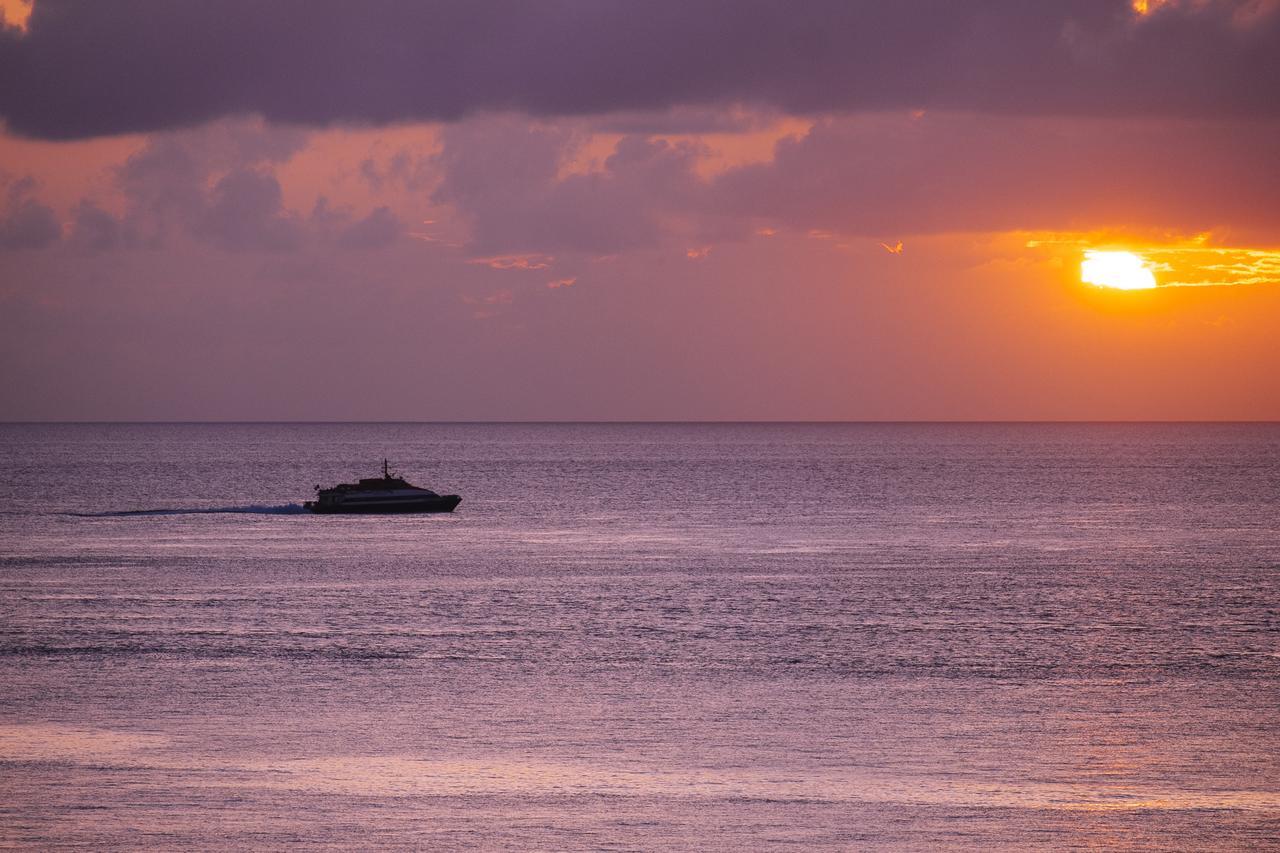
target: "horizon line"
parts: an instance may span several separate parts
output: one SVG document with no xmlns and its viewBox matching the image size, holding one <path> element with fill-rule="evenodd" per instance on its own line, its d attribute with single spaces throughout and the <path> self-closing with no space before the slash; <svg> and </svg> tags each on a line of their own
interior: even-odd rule
<svg viewBox="0 0 1280 853">
<path fill-rule="evenodd" d="M 188 419 L 182 420 L 62 420 L 0 420 L 2 426 L 33 425 L 365 425 L 914 425 L 1044 424 L 1049 425 L 1080 424 L 1116 425 L 1121 424 L 1280 424 L 1280 419 L 1133 419 L 1115 418 L 1045 419 L 1023 418 L 974 419 L 696 419 L 682 420 L 660 419 L 569 419 L 563 420 L 529 419 L 486 420 L 478 419 L 443 420 L 207 420 Z"/>
</svg>

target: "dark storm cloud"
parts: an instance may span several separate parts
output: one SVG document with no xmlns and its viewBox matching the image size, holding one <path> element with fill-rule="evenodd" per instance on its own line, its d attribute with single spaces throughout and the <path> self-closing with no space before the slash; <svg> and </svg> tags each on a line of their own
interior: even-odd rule
<svg viewBox="0 0 1280 853">
<path fill-rule="evenodd" d="M 1051 114 L 1276 115 L 1280 112 L 1280 15 L 1273 0 L 1169 2 L 1140 19 L 1125 0 L 1066 0 L 1054 4 L 1016 0 L 809 0 L 799 3 L 758 0 L 459 0 L 451 2 L 292 0 L 177 3 L 170 0 L 120 0 L 114 3 L 38 0 L 25 34 L 9 29 L 0 34 L 0 112 L 13 132 L 37 137 L 72 138 L 194 125 L 227 114 L 258 113 L 273 121 L 306 124 L 452 119 L 480 110 L 513 109 L 541 115 L 571 115 L 745 102 L 798 112 L 923 108 Z"/>
</svg>

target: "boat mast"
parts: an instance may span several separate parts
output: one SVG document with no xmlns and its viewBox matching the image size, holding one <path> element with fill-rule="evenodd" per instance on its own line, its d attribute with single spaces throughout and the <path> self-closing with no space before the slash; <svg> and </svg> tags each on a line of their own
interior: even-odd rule
<svg viewBox="0 0 1280 853">
<path fill-rule="evenodd" d="M 388 460 L 384 457 L 384 479 L 389 479 L 388 464 Z"/>
</svg>

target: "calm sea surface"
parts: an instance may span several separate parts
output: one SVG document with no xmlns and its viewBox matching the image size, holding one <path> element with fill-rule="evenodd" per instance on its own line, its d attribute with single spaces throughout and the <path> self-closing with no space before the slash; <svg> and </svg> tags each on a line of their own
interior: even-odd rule
<svg viewBox="0 0 1280 853">
<path fill-rule="evenodd" d="M 1280 844 L 1280 425 L 368 425 L 5 425 L 0 438 L 0 844 L 97 849 L 320 846 L 517 849 L 1028 848 L 1256 849 Z M 300 509 L 314 486 L 375 474 L 384 456 L 412 482 L 464 496 L 458 512 L 447 516 L 315 517 Z"/>
</svg>

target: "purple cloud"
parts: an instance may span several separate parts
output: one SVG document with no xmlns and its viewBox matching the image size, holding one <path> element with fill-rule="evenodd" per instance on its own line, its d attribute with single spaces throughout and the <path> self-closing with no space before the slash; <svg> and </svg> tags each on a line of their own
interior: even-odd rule
<svg viewBox="0 0 1280 853">
<path fill-rule="evenodd" d="M 470 223 L 472 249 L 483 254 L 572 251 L 605 254 L 655 245 L 665 236 L 691 232 L 690 239 L 704 240 L 708 219 L 702 212 L 704 187 L 694 172 L 698 151 L 692 146 L 637 136 L 624 137 L 597 170 L 563 173 L 563 167 L 574 158 L 584 138 L 575 131 L 506 117 L 462 122 L 448 127 L 442 135 L 442 151 L 435 161 L 441 178 L 431 197 L 433 203 L 450 205 Z"/>
<path fill-rule="evenodd" d="M 30 176 L 14 181 L 7 190 L 5 207 L 0 212 L 0 250 L 17 249 L 40 249 L 58 241 L 62 233 L 62 227 L 53 209 L 32 197 L 36 184 Z"/>
<path fill-rule="evenodd" d="M 272 175 L 243 168 L 227 174 L 218 181 L 211 194 L 210 202 L 197 224 L 196 233 L 232 250 L 285 250 L 295 248 L 303 241 L 302 223 L 283 208 L 283 193 L 278 180 Z"/>
<path fill-rule="evenodd" d="M 516 110 L 538 115 L 581 115 L 748 102 L 800 113 L 915 108 L 1054 114 L 1196 116 L 1275 116 L 1280 114 L 1280 9 L 1256 0 L 1169 2 L 1140 17 L 1126 0 L 1073 0 L 1051 4 L 1006 0 L 957 3 L 952 0 L 814 0 L 801 4 L 762 0 L 607 0 L 418 2 L 378 0 L 353 8 L 341 0 L 228 0 L 200 3 L 142 0 L 101 3 L 37 0 L 26 33 L 0 32 L 0 114 L 14 133 L 47 138 L 73 138 L 191 126 L 226 115 L 259 114 L 271 121 L 307 125 L 453 119 L 483 110 Z"/>
<path fill-rule="evenodd" d="M 389 246 L 404 229 L 390 209 L 381 205 L 360 219 L 348 208 L 333 209 L 323 197 L 308 217 L 288 208 L 275 168 L 298 150 L 304 139 L 296 133 L 231 122 L 211 125 L 199 131 L 158 135 L 116 169 L 116 185 L 125 198 L 126 211 L 118 218 L 90 199 L 82 200 L 74 212 L 73 242 L 83 250 L 97 251 L 136 246 L 159 247 L 175 235 L 184 235 L 228 251 L 293 251 L 312 241 L 331 242 L 344 248 L 373 249 Z"/>
<path fill-rule="evenodd" d="M 684 251 L 742 237 L 764 227 L 876 238 L 927 233 L 1132 228 L 1180 233 L 1229 230 L 1239 238 L 1271 243 L 1280 238 L 1280 175 L 1271 165 L 1280 146 L 1280 121 L 1021 118 L 948 113 L 845 116 L 820 121 L 803 137 L 782 139 L 770 161 L 735 166 L 707 180 L 696 173 L 697 148 L 646 137 L 624 136 L 599 168 L 584 172 L 563 169 L 579 153 L 583 131 L 512 118 L 463 121 L 445 128 L 435 165 L 441 178 L 430 200 L 451 207 L 469 224 L 472 250 L 487 255 L 584 253 L 607 254 L 668 244 Z"/>
<path fill-rule="evenodd" d="M 90 253 L 109 251 L 120 247 L 128 239 L 124 228 L 118 219 L 92 201 L 85 199 L 80 202 L 73 211 L 72 244 L 81 250 Z"/>
<path fill-rule="evenodd" d="M 386 247 L 395 241 L 403 230 L 402 224 L 387 206 L 380 206 L 372 211 L 366 216 L 356 221 L 343 230 L 338 239 L 339 245 L 345 248 L 356 249 L 376 249 Z"/>
<path fill-rule="evenodd" d="M 1274 167 L 1275 152 L 1280 149 L 1280 122 L 1023 118 L 928 113 L 919 119 L 902 116 L 857 117 L 818 123 L 806 137 L 781 141 L 771 162 L 733 169 L 716 179 L 712 194 L 719 210 L 801 230 L 820 229 L 849 234 L 874 235 L 1131 226 L 1189 232 L 1227 227 L 1241 233 L 1249 231 L 1269 242 L 1280 239 L 1280 174 Z"/>
</svg>

